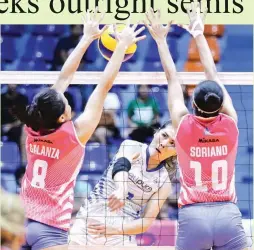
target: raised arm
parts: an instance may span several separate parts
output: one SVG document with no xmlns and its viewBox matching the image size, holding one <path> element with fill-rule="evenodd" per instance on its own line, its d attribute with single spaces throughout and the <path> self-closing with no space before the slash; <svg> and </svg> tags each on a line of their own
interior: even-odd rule
<svg viewBox="0 0 254 250">
<path fill-rule="evenodd" d="M 174 129 L 175 128 L 176 130 L 182 117 L 188 113 L 188 109 L 185 105 L 184 100 L 183 93 L 179 78 L 177 74 L 176 68 L 168 47 L 166 38 L 168 33 L 170 29 L 170 23 L 165 26 L 160 23 L 160 9 L 156 14 L 151 8 L 149 12 L 150 13 L 146 13 L 149 24 L 146 21 L 145 24 L 153 38 L 157 44 L 161 61 L 168 83 L 168 106 Z"/>
<path fill-rule="evenodd" d="M 207 11 L 207 9 L 201 16 L 200 9 L 200 3 L 196 4 L 192 2 L 191 6 L 191 10 L 187 10 L 189 15 L 190 23 L 188 26 L 184 25 L 182 26 L 194 37 L 199 53 L 201 62 L 204 68 L 205 73 L 207 80 L 216 81 L 221 87 L 223 91 L 224 96 L 224 100 L 221 112 L 226 114 L 232 117 L 237 122 L 237 114 L 235 110 L 230 96 L 226 89 L 220 80 L 218 76 L 217 70 L 215 65 L 211 51 L 209 47 L 206 39 L 203 33 L 204 31 L 204 23 Z"/>
<path fill-rule="evenodd" d="M 115 26 L 115 33 L 118 43 L 116 48 L 102 75 L 99 83 L 91 95 L 88 101 L 84 111 L 77 119 L 75 122 L 76 131 L 81 142 L 84 144 L 88 141 L 96 128 L 100 120 L 102 113 L 103 109 L 103 105 L 108 92 L 111 88 L 116 77 L 120 69 L 122 62 L 124 58 L 125 52 L 130 45 L 139 41 L 146 38 L 144 37 L 146 36 L 136 37 L 144 30 L 144 26 L 136 31 L 137 25 L 133 25 L 132 27 L 128 24 L 122 32 L 117 32 Z"/>
<path fill-rule="evenodd" d="M 96 8 L 94 13 L 90 18 L 90 14 L 88 11 L 86 14 L 86 18 L 84 21 L 83 31 L 83 35 L 81 39 L 64 64 L 58 78 L 56 82 L 52 87 L 53 88 L 60 92 L 64 93 L 68 87 L 72 80 L 74 75 L 80 64 L 80 62 L 83 56 L 90 45 L 95 39 L 99 38 L 102 33 L 103 33 L 106 28 L 107 30 L 107 26 L 104 26 L 100 31 L 99 26 L 99 24 L 102 20 L 104 16 L 103 14 L 100 15 L 99 20 L 100 21 L 96 21 L 97 17 L 98 8 Z"/>
<path fill-rule="evenodd" d="M 133 235 L 140 234 L 147 231 L 152 224 L 156 218 L 169 194 L 171 189 L 171 185 L 168 178 L 167 180 L 163 185 L 150 199 L 145 209 L 144 213 L 143 218 L 138 219 L 130 222 L 125 222 L 119 226 L 111 226 L 103 224 L 97 223 L 99 224 L 94 224 L 88 225 L 88 232 L 91 234 L 98 235 L 98 237 L 106 235 Z"/>
</svg>

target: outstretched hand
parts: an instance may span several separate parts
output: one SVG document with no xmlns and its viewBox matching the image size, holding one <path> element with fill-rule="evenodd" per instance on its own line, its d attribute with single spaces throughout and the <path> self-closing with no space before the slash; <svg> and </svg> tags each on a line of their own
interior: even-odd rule
<svg viewBox="0 0 254 250">
<path fill-rule="evenodd" d="M 187 9 L 188 17 L 189 15 L 190 24 L 188 25 L 177 25 L 188 31 L 194 38 L 199 35 L 204 33 L 204 26 L 205 20 L 207 13 L 208 9 L 206 8 L 202 15 L 201 10 L 201 3 L 196 3 L 192 2 L 191 5 L 191 9 Z"/>
<path fill-rule="evenodd" d="M 161 24 L 161 19 L 160 21 L 161 16 L 161 12 L 159 9 L 156 14 L 152 8 L 150 8 L 150 10 L 146 13 L 147 21 L 143 21 L 145 25 L 149 31 L 151 35 L 156 42 L 164 41 L 166 38 L 171 26 L 172 22 L 172 21 L 170 22 L 166 25 Z"/>
<path fill-rule="evenodd" d="M 108 27 L 108 25 L 106 25 L 101 29 L 100 30 L 99 26 L 105 15 L 105 13 L 99 14 L 98 13 L 98 8 L 97 6 L 94 12 L 95 13 L 91 13 L 90 14 L 89 9 L 83 17 L 83 35 L 88 39 L 94 40 L 99 38 L 102 34 Z"/>
<path fill-rule="evenodd" d="M 141 36 L 138 37 L 138 36 L 145 28 L 144 26 L 138 29 L 137 28 L 138 24 L 130 25 L 130 20 L 129 18 L 125 27 L 121 32 L 119 31 L 117 31 L 117 27 L 115 23 L 113 26 L 114 32 L 116 39 L 120 42 L 124 43 L 126 47 L 127 48 L 133 44 L 146 38 L 146 36 L 145 35 Z"/>
</svg>

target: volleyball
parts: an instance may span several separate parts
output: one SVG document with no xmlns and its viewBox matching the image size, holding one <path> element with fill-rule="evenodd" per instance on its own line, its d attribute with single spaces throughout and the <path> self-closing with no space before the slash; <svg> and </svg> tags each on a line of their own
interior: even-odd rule
<svg viewBox="0 0 254 250">
<path fill-rule="evenodd" d="M 98 47 L 101 54 L 106 60 L 109 60 L 111 57 L 117 45 L 117 41 L 115 37 L 114 32 L 113 25 L 110 25 L 108 29 L 104 32 L 102 34 L 98 41 Z M 133 44 L 126 50 L 124 60 L 122 61 L 126 61 L 130 59 L 134 54 L 137 48 L 137 44 Z M 123 24 L 118 24 L 116 27 L 117 31 L 121 32 L 125 27 L 125 25 Z"/>
</svg>

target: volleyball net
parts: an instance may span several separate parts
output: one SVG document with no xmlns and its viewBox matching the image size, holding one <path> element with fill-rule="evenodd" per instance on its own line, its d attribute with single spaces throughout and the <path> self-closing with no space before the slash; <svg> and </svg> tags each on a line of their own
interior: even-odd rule
<svg viewBox="0 0 254 250">
<path fill-rule="evenodd" d="M 129 138 L 149 143 L 152 136 L 150 128 L 158 127 L 170 119 L 167 104 L 167 83 L 164 72 L 120 72 L 104 104 L 104 113 L 96 132 L 86 148 L 86 156 L 76 184 L 75 193 L 75 210 L 77 211 L 82 202 L 88 195 L 102 175 L 123 140 Z M 244 226 L 250 241 L 253 236 L 253 134 L 253 73 L 219 73 L 219 77 L 228 90 L 239 118 L 238 126 L 240 133 L 235 177 L 238 200 L 238 205 L 242 213 Z M 142 246 L 170 246 L 174 246 L 177 234 L 177 200 L 179 193 L 179 180 L 172 184 L 173 190 L 154 224 L 146 233 L 137 236 L 138 244 Z M 26 96 L 30 102 L 35 94 L 43 87 L 54 84 L 60 72 L 2 71 L 0 81 L 2 94 L 6 93 L 9 84 L 18 84 L 17 91 Z M 15 142 L 11 141 L 7 134 L 2 133 L 1 158 L 2 186 L 12 192 L 16 192 L 18 188 L 15 178 L 15 173 L 25 161 L 20 153 L 19 147 L 15 146 Z M 74 111 L 76 116 L 83 110 L 89 96 L 102 77 L 102 72 L 77 72 L 68 90 L 68 99 Z M 204 73 L 188 73 L 179 73 L 184 92 L 185 102 L 188 108 L 192 110 L 191 97 L 194 86 L 205 78 Z M 150 98 L 149 106 L 139 108 L 134 101 L 140 98 Z M 137 124 L 132 127 L 130 121 Z M 2 106 L 2 112 L 7 107 Z M 73 247 L 69 249 L 80 249 Z"/>
</svg>

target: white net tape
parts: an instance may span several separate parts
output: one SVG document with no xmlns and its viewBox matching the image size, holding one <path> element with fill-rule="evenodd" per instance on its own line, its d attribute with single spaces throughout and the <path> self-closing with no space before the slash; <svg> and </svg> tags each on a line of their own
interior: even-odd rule
<svg viewBox="0 0 254 250">
<path fill-rule="evenodd" d="M 54 84 L 56 80 L 59 75 L 59 72 L 46 72 L 38 71 L 40 72 L 28 71 L 2 71 L 0 74 L 0 84 Z M 164 72 L 120 72 L 117 77 L 114 83 L 115 84 L 158 84 L 160 85 L 167 84 L 166 78 Z M 219 79 L 226 85 L 253 85 L 253 73 L 243 72 L 244 73 L 234 72 L 235 73 L 229 72 L 231 73 L 219 73 Z M 74 77 L 72 84 L 98 84 L 99 80 L 103 73 L 101 72 L 77 72 Z M 194 72 L 179 72 L 179 77 L 184 85 L 196 84 L 201 81 L 206 79 L 204 73 Z"/>
</svg>

